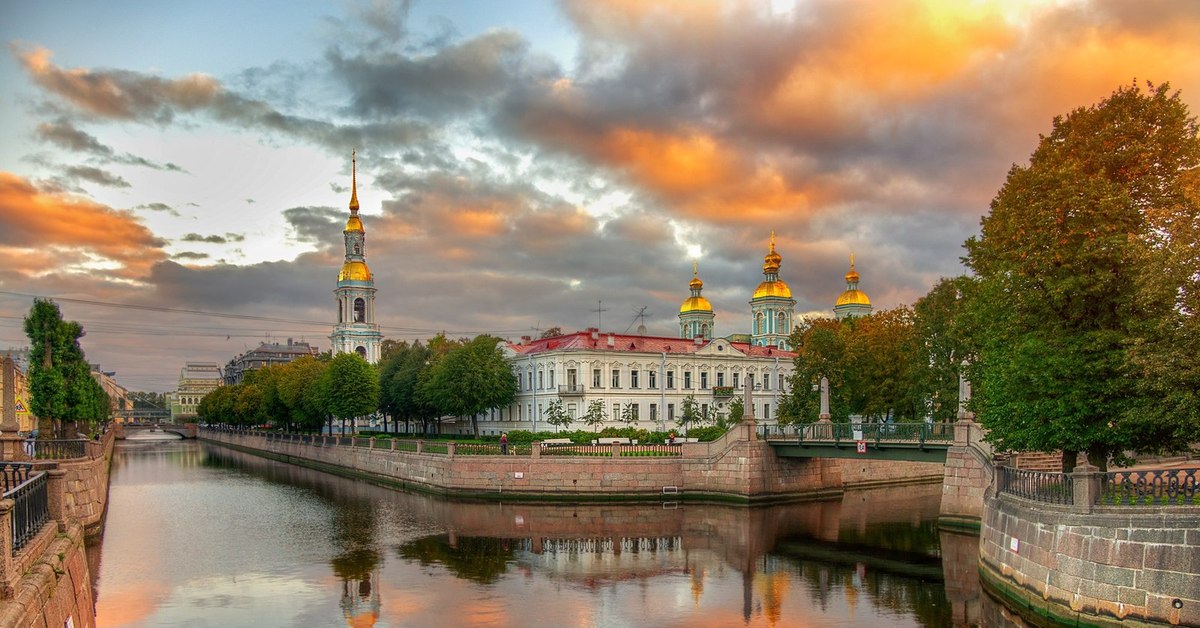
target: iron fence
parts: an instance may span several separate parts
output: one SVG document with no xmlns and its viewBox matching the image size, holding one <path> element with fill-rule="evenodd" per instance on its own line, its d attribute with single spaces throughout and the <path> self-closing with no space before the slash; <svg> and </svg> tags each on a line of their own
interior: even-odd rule
<svg viewBox="0 0 1200 628">
<path fill-rule="evenodd" d="M 31 454 L 35 459 L 54 460 L 62 460 L 88 457 L 87 447 L 88 439 L 64 439 L 60 440 L 50 439 L 27 441 L 27 445 L 32 449 Z"/>
<path fill-rule="evenodd" d="M 3 498 L 13 500 L 14 504 L 10 516 L 13 554 L 15 554 L 42 529 L 49 519 L 47 486 L 48 482 L 46 472 L 39 472 L 28 476 L 26 480 L 13 488 L 4 492 Z"/>
<path fill-rule="evenodd" d="M 920 422 L 904 423 L 805 423 L 782 425 L 761 425 L 760 432 L 765 439 L 795 440 L 801 444 L 808 442 L 840 445 L 844 443 L 848 445 L 861 441 L 878 443 L 915 444 L 922 447 L 925 443 L 938 444 L 952 444 L 954 439 L 954 424 L 939 422 Z"/>
<path fill-rule="evenodd" d="M 1104 473 L 1098 503 L 1108 505 L 1200 505 L 1200 467 L 1192 468 L 1138 470 L 1129 470 Z"/>
<path fill-rule="evenodd" d="M 1074 500 L 1073 484 L 1069 474 L 1023 470 L 1010 467 L 997 467 L 999 492 L 1045 503 L 1072 505 Z"/>
<path fill-rule="evenodd" d="M 12 462 L 2 462 L 0 465 L 0 480 L 3 484 L 3 492 L 6 493 L 28 480 L 34 466 L 30 463 Z"/>
</svg>

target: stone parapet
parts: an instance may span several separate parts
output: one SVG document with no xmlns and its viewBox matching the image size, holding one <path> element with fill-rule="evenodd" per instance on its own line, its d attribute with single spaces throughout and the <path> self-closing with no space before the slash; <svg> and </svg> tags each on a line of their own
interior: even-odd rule
<svg viewBox="0 0 1200 628">
<path fill-rule="evenodd" d="M 94 604 L 83 536 L 83 528 L 77 522 L 67 525 L 62 534 L 55 534 L 55 526 L 50 525 L 20 552 L 30 558 L 29 564 L 21 567 L 22 571 L 6 587 L 5 594 L 0 603 L 0 628 L 23 628 L 31 626 L 95 626 Z"/>
<path fill-rule="evenodd" d="M 1200 508 L 1189 506 L 1075 506 L 1044 504 L 1005 494 L 986 497 L 984 520 L 981 527 L 980 554 L 981 574 L 985 585 L 998 595 L 1035 614 L 1056 620 L 1099 625 L 1136 625 L 1136 621 L 1200 627 Z"/>
</svg>

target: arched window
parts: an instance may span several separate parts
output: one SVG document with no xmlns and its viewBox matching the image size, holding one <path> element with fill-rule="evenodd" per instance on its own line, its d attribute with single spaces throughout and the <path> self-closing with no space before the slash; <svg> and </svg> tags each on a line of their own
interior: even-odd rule
<svg viewBox="0 0 1200 628">
<path fill-rule="evenodd" d="M 365 322 L 365 300 L 361 297 L 354 300 L 354 322 Z"/>
<path fill-rule="evenodd" d="M 354 254 L 357 255 L 361 255 L 361 245 L 356 243 L 354 246 Z"/>
<path fill-rule="evenodd" d="M 777 316 L 777 322 L 776 333 L 789 333 L 787 326 L 787 321 L 786 316 L 784 312 L 779 312 Z"/>
<path fill-rule="evenodd" d="M 355 350 L 357 354 L 364 358 L 365 360 L 366 356 L 366 350 L 364 346 L 358 346 Z"/>
<path fill-rule="evenodd" d="M 707 324 L 702 324 L 701 327 L 700 335 L 705 338 L 708 338 L 709 334 L 709 328 Z"/>
</svg>

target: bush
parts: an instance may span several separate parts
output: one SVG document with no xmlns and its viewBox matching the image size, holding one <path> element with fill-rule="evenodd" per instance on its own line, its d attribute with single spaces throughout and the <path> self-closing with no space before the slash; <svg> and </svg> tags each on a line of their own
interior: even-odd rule
<svg viewBox="0 0 1200 628">
<path fill-rule="evenodd" d="M 719 426 L 705 426 L 692 428 L 687 431 L 687 437 L 692 438 L 696 438 L 702 442 L 714 441 L 724 435 L 727 429 Z"/>
</svg>

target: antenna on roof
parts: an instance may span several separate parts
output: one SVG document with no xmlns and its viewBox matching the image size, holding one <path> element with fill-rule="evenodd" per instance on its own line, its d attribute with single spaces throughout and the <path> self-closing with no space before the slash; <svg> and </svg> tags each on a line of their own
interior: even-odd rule
<svg viewBox="0 0 1200 628">
<path fill-rule="evenodd" d="M 598 306 L 596 310 L 594 310 L 597 314 L 598 318 L 597 331 L 600 331 L 602 328 L 602 313 L 608 309 L 602 308 L 602 301 L 598 299 Z"/>
<path fill-rule="evenodd" d="M 644 318 L 648 315 L 646 311 L 648 306 L 643 306 L 639 308 L 633 308 L 635 312 L 633 319 L 623 333 L 628 333 L 629 329 L 633 327 L 634 322 L 639 322 L 639 335 L 644 335 L 645 333 Z"/>
</svg>

